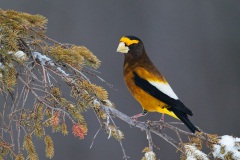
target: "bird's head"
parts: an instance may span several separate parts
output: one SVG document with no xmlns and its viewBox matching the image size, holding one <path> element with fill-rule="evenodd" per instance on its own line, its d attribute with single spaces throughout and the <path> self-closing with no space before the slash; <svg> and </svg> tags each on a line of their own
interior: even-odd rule
<svg viewBox="0 0 240 160">
<path fill-rule="evenodd" d="M 144 51 L 144 47 L 142 41 L 138 38 L 134 36 L 123 36 L 120 40 L 120 42 L 117 49 L 117 52 L 128 54 L 140 54 Z"/>
</svg>

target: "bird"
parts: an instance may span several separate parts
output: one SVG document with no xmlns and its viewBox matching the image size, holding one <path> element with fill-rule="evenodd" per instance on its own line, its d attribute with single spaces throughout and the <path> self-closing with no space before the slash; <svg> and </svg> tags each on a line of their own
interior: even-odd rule
<svg viewBox="0 0 240 160">
<path fill-rule="evenodd" d="M 193 116 L 192 111 L 183 104 L 173 90 L 167 81 L 155 66 L 148 56 L 145 50 L 142 40 L 135 36 L 128 35 L 120 38 L 119 44 L 116 51 L 124 54 L 124 66 L 123 64 L 124 80 L 126 85 L 133 97 L 139 102 L 143 109 L 141 113 L 133 116 L 132 118 L 136 121 L 138 117 L 144 116 L 149 112 L 157 112 L 162 113 L 162 117 L 163 118 L 159 119 L 164 121 L 164 113 L 175 118 L 182 121 L 189 129 L 193 133 L 200 130 L 189 120 L 188 116 Z"/>
</svg>

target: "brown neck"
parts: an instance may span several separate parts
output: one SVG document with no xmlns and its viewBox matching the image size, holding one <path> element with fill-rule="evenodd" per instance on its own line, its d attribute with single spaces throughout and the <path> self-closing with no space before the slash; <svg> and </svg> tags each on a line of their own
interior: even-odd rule
<svg viewBox="0 0 240 160">
<path fill-rule="evenodd" d="M 124 54 L 124 74 L 127 74 L 129 71 L 130 70 L 136 67 L 141 67 L 139 66 L 146 67 L 142 65 L 147 64 L 151 63 L 149 64 L 153 63 L 151 61 L 145 52 L 145 49 L 142 53 L 138 54 L 135 53 L 135 54 L 128 53 Z M 130 64 L 132 65 L 129 65 Z"/>
</svg>

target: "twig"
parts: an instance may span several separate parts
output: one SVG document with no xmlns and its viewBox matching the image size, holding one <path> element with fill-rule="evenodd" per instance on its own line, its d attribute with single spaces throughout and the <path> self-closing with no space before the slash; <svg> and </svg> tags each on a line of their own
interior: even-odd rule
<svg viewBox="0 0 240 160">
<path fill-rule="evenodd" d="M 84 72 L 94 77 L 95 77 L 104 83 L 108 86 L 116 91 L 119 89 L 116 88 L 111 84 L 99 76 L 90 72 L 86 71 L 82 71 Z"/>
<path fill-rule="evenodd" d="M 178 149 L 178 143 L 170 137 L 163 133 L 158 130 L 160 129 L 155 129 L 157 128 L 151 126 L 144 122 L 136 121 L 135 121 L 130 117 L 115 109 L 110 107 L 108 107 L 104 105 L 102 105 L 105 109 L 109 109 L 112 114 L 122 120 L 129 124 L 141 129 L 142 130 L 146 131 L 147 130 L 148 130 L 164 139 L 165 140 L 177 149 Z"/>
<path fill-rule="evenodd" d="M 146 133 L 149 146 L 149 151 L 152 152 L 153 150 L 153 143 L 151 133 L 149 130 L 146 130 Z"/>
<path fill-rule="evenodd" d="M 90 80 L 80 71 L 70 65 L 66 63 L 64 64 L 73 70 L 78 73 L 82 76 L 88 81 L 90 82 Z"/>
<path fill-rule="evenodd" d="M 98 134 L 101 129 L 100 127 L 94 136 L 92 140 L 92 142 L 90 146 L 90 150 L 91 149 L 94 143 L 94 141 Z"/>
<path fill-rule="evenodd" d="M 175 131 L 176 133 L 180 142 L 181 147 L 183 151 L 182 151 L 185 155 L 186 152 L 182 139 L 178 131 L 176 129 Z"/>
</svg>

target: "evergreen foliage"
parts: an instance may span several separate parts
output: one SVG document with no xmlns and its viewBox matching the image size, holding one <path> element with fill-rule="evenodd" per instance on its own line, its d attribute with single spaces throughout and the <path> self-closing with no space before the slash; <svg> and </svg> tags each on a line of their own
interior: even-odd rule
<svg viewBox="0 0 240 160">
<path fill-rule="evenodd" d="M 0 137 L 0 160 L 10 156 L 12 159 L 21 160 L 25 159 L 38 160 L 38 155 L 33 140 L 33 136 L 43 140 L 46 147 L 46 157 L 51 159 L 54 155 L 54 145 L 50 134 L 47 134 L 45 128 L 50 126 L 53 132 L 61 132 L 64 136 L 69 133 L 68 128 L 72 128 L 72 133 L 77 137 L 83 139 L 87 134 L 87 124 L 82 113 L 88 109 L 93 108 L 98 118 L 101 125 L 106 117 L 106 112 L 99 106 L 108 101 L 110 107 L 114 107 L 108 99 L 108 93 L 104 88 L 90 82 L 88 76 L 94 76 L 93 69 L 97 69 L 100 65 L 100 60 L 88 49 L 84 46 L 80 46 L 72 44 L 62 44 L 46 36 L 46 31 L 47 19 L 41 15 L 35 15 L 9 10 L 4 10 L 0 9 L 0 79 L 1 107 L 0 114 L 1 124 L 0 128 L 1 132 Z M 66 126 L 66 121 L 72 122 L 72 127 Z M 69 95 L 75 99 L 71 101 L 68 99 Z M 98 108 L 94 105 L 95 101 L 99 103 Z M 120 139 L 114 132 L 113 137 Z M 62 92 L 68 87 L 69 92 Z M 112 130 L 118 130 L 113 126 L 111 126 Z M 59 83 L 65 83 L 65 86 L 59 85 Z M 9 136 L 11 141 L 7 140 Z"/>
</svg>

